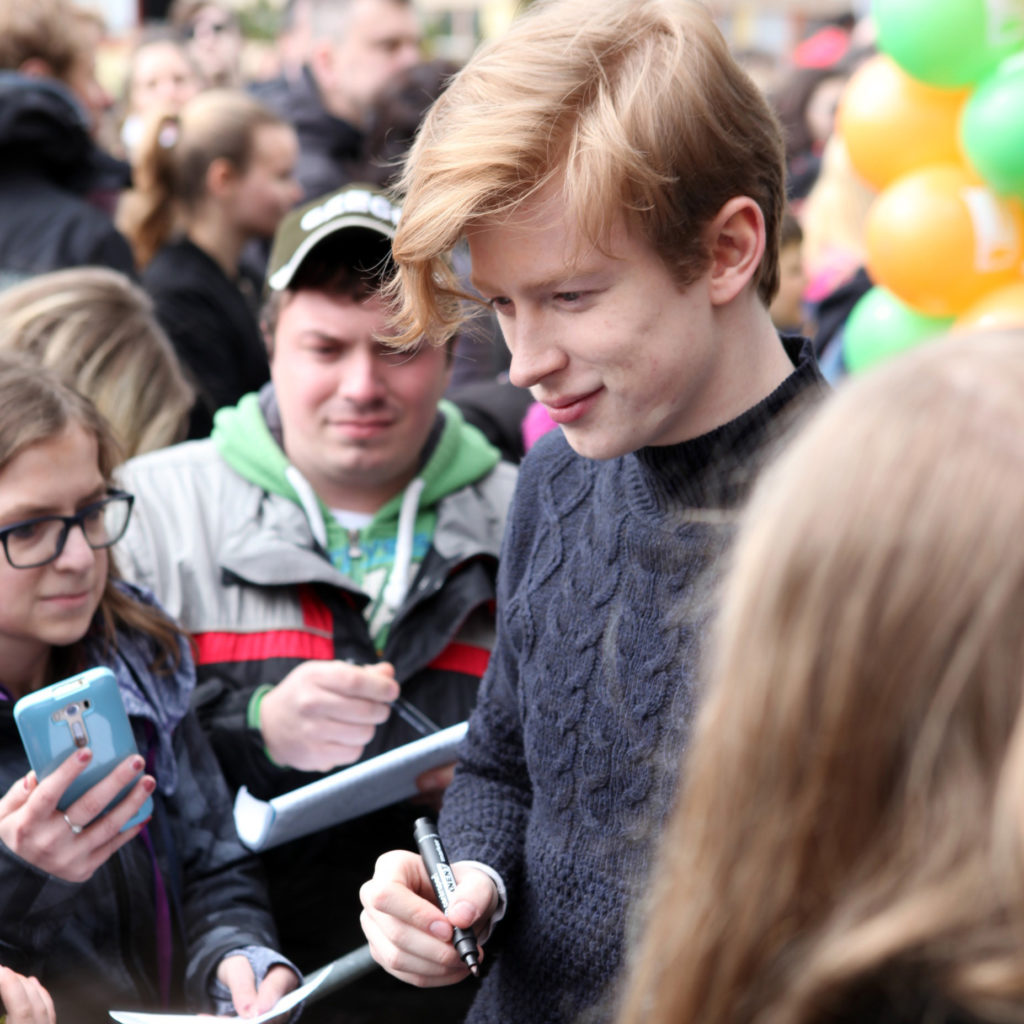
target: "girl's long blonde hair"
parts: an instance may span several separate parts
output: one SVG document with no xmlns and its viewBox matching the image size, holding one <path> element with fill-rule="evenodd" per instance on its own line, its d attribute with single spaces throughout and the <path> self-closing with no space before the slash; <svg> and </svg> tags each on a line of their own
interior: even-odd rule
<svg viewBox="0 0 1024 1024">
<path fill-rule="evenodd" d="M 709 665 L 709 689 L 684 769 L 683 789 L 661 849 L 620 1024 L 802 1024 L 819 1021 L 895 976 L 965 1010 L 996 1020 L 1024 1021 L 1024 886 L 1022 880 L 1024 750 L 1024 332 L 939 342 L 851 383 L 821 409 L 755 489 L 733 557 Z"/>
<path fill-rule="evenodd" d="M 76 390 L 90 399 L 108 422 L 124 458 L 182 441 L 195 393 L 185 377 L 171 342 L 157 320 L 152 300 L 143 289 L 118 272 L 104 267 L 75 267 L 30 277 L 0 293 L 0 352 L 22 353 L 41 365 L 53 369 Z"/>
</svg>

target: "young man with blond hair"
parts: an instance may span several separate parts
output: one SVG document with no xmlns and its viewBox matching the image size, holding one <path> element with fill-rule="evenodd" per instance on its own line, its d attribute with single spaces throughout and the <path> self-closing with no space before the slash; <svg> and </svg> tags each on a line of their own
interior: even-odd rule
<svg viewBox="0 0 1024 1024">
<path fill-rule="evenodd" d="M 444 258 L 457 239 L 468 239 L 474 286 L 496 313 L 511 352 L 511 380 L 530 389 L 561 428 L 540 440 L 523 463 L 499 567 L 497 643 L 439 824 L 459 883 L 446 917 L 437 907 L 419 858 L 403 851 L 387 854 L 362 890 L 363 926 L 376 959 L 393 974 L 419 986 L 449 985 L 468 973 L 451 941 L 453 926 L 473 926 L 482 942 L 493 928 L 496 953 L 468 1018 L 471 1022 L 605 1020 L 612 1012 L 631 910 L 643 891 L 653 844 L 669 810 L 697 694 L 697 662 L 708 618 L 708 598 L 734 511 L 767 449 L 798 409 L 825 387 L 806 342 L 782 343 L 766 310 L 777 285 L 778 234 L 784 200 L 783 150 L 776 122 L 752 80 L 735 63 L 705 8 L 687 0 L 541 0 L 500 39 L 478 53 L 432 109 L 409 159 L 403 182 L 405 211 L 394 245 L 406 342 L 425 334 L 438 342 L 457 326 L 465 300 Z"/>
</svg>

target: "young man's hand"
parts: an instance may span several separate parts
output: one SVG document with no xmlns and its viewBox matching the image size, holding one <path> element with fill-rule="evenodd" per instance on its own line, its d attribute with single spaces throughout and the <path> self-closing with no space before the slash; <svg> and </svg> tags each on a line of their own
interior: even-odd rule
<svg viewBox="0 0 1024 1024">
<path fill-rule="evenodd" d="M 387 663 L 360 666 L 341 661 L 307 661 L 297 666 L 264 697 L 260 705 L 260 727 L 266 749 L 272 759 L 279 764 L 306 771 L 324 772 L 357 761 L 378 725 L 390 716 L 392 702 L 399 696 L 400 688 L 395 679 L 393 666 Z"/>
<path fill-rule="evenodd" d="M 478 936 L 487 932 L 499 899 L 497 889 L 491 877 L 477 868 L 458 862 L 451 866 L 457 882 L 448 916 L 441 912 L 420 855 L 405 851 L 393 851 L 378 858 L 373 878 L 360 888 L 360 898 L 364 908 L 360 920 L 374 959 L 387 971 L 401 980 L 420 987 L 438 987 L 462 980 L 470 973 L 453 945 L 453 927 L 474 928 Z"/>
</svg>

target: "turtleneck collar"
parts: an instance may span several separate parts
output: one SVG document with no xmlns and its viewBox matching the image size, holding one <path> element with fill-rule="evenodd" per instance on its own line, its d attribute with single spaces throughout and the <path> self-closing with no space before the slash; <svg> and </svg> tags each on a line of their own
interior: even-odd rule
<svg viewBox="0 0 1024 1024">
<path fill-rule="evenodd" d="M 644 485 L 642 490 L 654 507 L 663 511 L 685 507 L 707 510 L 734 508 L 743 500 L 760 465 L 787 431 L 793 419 L 829 389 L 817 365 L 810 342 L 801 338 L 783 336 L 782 342 L 795 369 L 779 386 L 760 402 L 732 420 L 703 435 L 675 445 L 646 447 L 627 457 L 634 460 Z"/>
</svg>

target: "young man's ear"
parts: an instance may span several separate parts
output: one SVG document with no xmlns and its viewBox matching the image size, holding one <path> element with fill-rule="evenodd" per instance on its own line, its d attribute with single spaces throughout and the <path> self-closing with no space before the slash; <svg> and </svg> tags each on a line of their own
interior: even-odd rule
<svg viewBox="0 0 1024 1024">
<path fill-rule="evenodd" d="M 333 90 L 336 73 L 336 62 L 334 46 L 329 40 L 321 39 L 312 42 L 307 55 L 307 62 L 316 84 L 322 93 Z"/>
<path fill-rule="evenodd" d="M 723 305 L 736 297 L 751 280 L 759 267 L 765 250 L 766 234 L 763 214 L 758 204 L 751 197 L 739 196 L 729 200 L 707 227 L 708 250 L 711 256 L 709 292 L 712 304 Z"/>
</svg>

